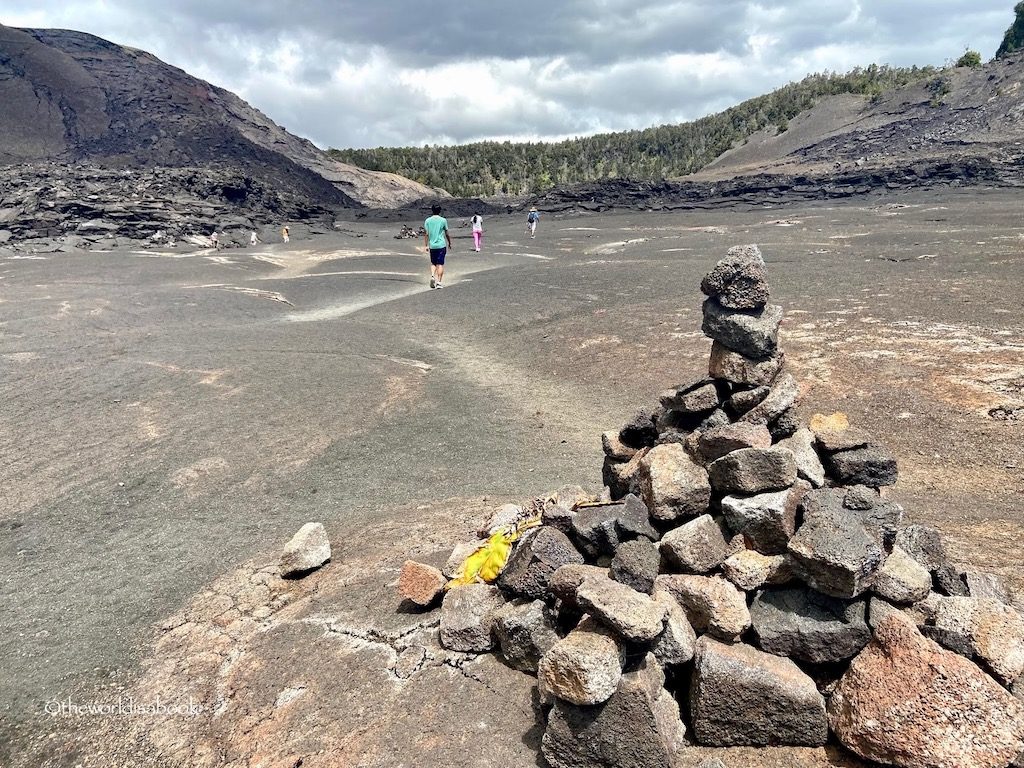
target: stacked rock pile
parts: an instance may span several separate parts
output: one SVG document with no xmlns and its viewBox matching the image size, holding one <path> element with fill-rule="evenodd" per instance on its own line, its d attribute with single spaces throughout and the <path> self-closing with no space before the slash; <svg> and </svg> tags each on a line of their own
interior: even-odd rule
<svg viewBox="0 0 1024 768">
<path fill-rule="evenodd" d="M 540 525 L 519 539 L 495 584 L 477 583 L 448 589 L 441 604 L 440 643 L 450 650 L 478 653 L 496 650 L 510 666 L 536 676 L 547 714 L 542 754 L 553 767 L 676 766 L 691 740 L 703 746 L 821 746 L 833 739 L 863 758 L 897 766 L 1008 766 L 1024 749 L 1024 621 L 994 577 L 959 569 L 949 559 L 937 529 L 904 523 L 903 510 L 884 493 L 898 478 L 894 456 L 837 414 L 801 425 L 794 412 L 799 390 L 776 343 L 783 309 L 770 304 L 764 262 L 756 245 L 735 248 L 704 278 L 704 333 L 713 340 L 708 374 L 675 387 L 617 431 L 604 434 L 606 492 L 596 500 L 578 488 L 564 488 L 541 502 Z M 422 605 L 431 606 L 474 543 L 459 545 L 443 572 L 409 561 L 403 569 L 400 592 Z M 506 504 L 479 533 L 483 536 L 516 522 L 525 512 Z"/>
</svg>

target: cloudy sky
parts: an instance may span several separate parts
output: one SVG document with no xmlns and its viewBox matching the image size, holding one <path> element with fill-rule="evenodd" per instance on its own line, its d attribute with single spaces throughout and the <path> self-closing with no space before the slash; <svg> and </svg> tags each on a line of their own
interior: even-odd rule
<svg viewBox="0 0 1024 768">
<path fill-rule="evenodd" d="M 188 72 L 236 92 L 292 131 L 328 148 L 463 142 L 480 139 L 549 139 L 690 120 L 717 111 L 817 70 L 843 71 L 872 63 L 939 65 L 960 55 L 968 45 L 990 59 L 1013 18 L 1014 0 L 542 0 L 458 0 L 297 0 L 291 4 L 273 0 L 2 0 L 0 22 L 10 26 L 71 28 L 147 50 Z"/>
</svg>

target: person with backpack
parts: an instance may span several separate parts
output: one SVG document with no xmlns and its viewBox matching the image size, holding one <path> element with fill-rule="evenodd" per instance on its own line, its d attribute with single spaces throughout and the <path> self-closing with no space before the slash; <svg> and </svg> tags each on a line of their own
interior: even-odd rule
<svg viewBox="0 0 1024 768">
<path fill-rule="evenodd" d="M 474 214 L 471 220 L 472 233 L 474 242 L 475 251 L 479 252 L 481 249 L 482 238 L 483 234 L 482 221 L 482 217 L 478 214 Z"/>
<path fill-rule="evenodd" d="M 535 238 L 535 234 L 540 215 L 536 207 L 531 207 L 527 221 L 527 230 L 532 238 Z"/>
<path fill-rule="evenodd" d="M 442 285 L 446 252 L 452 248 L 447 220 L 441 216 L 441 206 L 435 203 L 431 209 L 432 215 L 424 221 L 424 243 L 430 257 L 431 268 L 430 287 L 440 289 Z"/>
</svg>

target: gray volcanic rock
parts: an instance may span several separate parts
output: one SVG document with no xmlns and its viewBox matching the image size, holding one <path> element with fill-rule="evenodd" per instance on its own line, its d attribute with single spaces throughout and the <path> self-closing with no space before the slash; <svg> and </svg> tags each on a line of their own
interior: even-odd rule
<svg viewBox="0 0 1024 768">
<path fill-rule="evenodd" d="M 740 421 L 758 424 L 770 424 L 778 420 L 789 411 L 799 398 L 799 387 L 795 379 L 790 374 L 782 374 L 773 383 L 767 396 L 759 403 L 740 417 Z"/>
<path fill-rule="evenodd" d="M 1024 617 L 1014 609 L 998 600 L 967 597 L 949 597 L 940 601 L 934 619 L 934 627 L 945 635 L 943 643 L 966 656 L 979 658 L 996 678 L 1006 685 L 1011 684 L 1024 673 Z"/>
<path fill-rule="evenodd" d="M 538 678 L 542 691 L 573 704 L 584 706 L 598 704 L 607 700 L 615 692 L 621 678 L 624 649 L 613 633 L 591 618 L 585 618 L 567 636 L 555 644 L 542 658 L 538 667 Z"/>
<path fill-rule="evenodd" d="M 767 585 L 779 585 L 791 581 L 794 577 L 791 559 L 788 555 L 765 555 L 752 549 L 744 549 L 726 559 L 722 566 L 723 575 L 731 582 L 741 589 L 749 592 Z"/>
<path fill-rule="evenodd" d="M 704 380 L 692 388 L 681 391 L 677 389 L 663 394 L 660 399 L 663 406 L 667 409 L 690 415 L 703 414 L 709 413 L 719 407 L 720 403 L 719 393 L 713 382 L 709 380 Z"/>
<path fill-rule="evenodd" d="M 850 602 L 838 600 L 805 588 L 764 590 L 758 593 L 750 608 L 753 631 L 760 648 L 767 652 L 813 663 L 833 662 L 853 658 L 871 639 L 871 630 L 866 622 L 866 601 L 862 599 Z"/>
<path fill-rule="evenodd" d="M 559 639 L 545 605 L 543 601 L 538 600 L 524 603 L 509 603 L 497 609 L 494 614 L 493 632 L 499 646 L 502 657 L 513 668 L 532 674 L 536 673 L 540 659 Z"/>
<path fill-rule="evenodd" d="M 717 300 L 721 306 L 732 309 L 756 310 L 765 306 L 769 297 L 769 291 L 764 261 L 758 245 L 731 246 L 726 255 L 702 280 L 701 289 L 704 294 Z"/>
<path fill-rule="evenodd" d="M 720 575 L 713 576 L 679 575 L 659 575 L 655 583 L 655 592 L 662 590 L 670 594 L 684 609 L 693 628 L 700 632 L 708 632 L 727 641 L 736 640 L 750 627 L 751 620 L 745 594 Z"/>
<path fill-rule="evenodd" d="M 667 532 L 660 541 L 660 551 L 669 564 L 684 572 L 693 573 L 707 573 L 717 568 L 735 550 L 721 522 L 717 521 L 709 515 L 705 514 L 679 527 Z"/>
<path fill-rule="evenodd" d="M 725 309 L 714 299 L 708 299 L 703 306 L 704 319 L 702 326 L 703 333 L 712 339 L 719 342 L 731 350 L 749 358 L 760 360 L 772 357 L 776 351 L 778 331 L 783 315 L 782 308 L 776 305 L 769 305 L 756 312 L 747 312 Z"/>
<path fill-rule="evenodd" d="M 752 548 L 765 555 L 783 554 L 787 552 L 788 542 L 796 531 L 797 511 L 804 494 L 810 489 L 806 482 L 797 482 L 793 487 L 782 491 L 746 496 L 729 495 L 722 499 L 721 506 L 726 521 L 732 531 L 742 534 Z"/>
<path fill-rule="evenodd" d="M 742 386 L 766 386 L 771 384 L 782 369 L 785 361 L 785 354 L 780 349 L 769 357 L 761 359 L 752 359 L 730 349 L 719 341 L 714 341 L 709 359 L 709 375 L 714 379 Z"/>
<path fill-rule="evenodd" d="M 440 640 L 443 647 L 450 650 L 466 652 L 481 653 L 491 650 L 495 643 L 492 631 L 496 613 L 506 601 L 498 587 L 486 584 L 467 584 L 453 587 L 446 593 L 441 607 L 440 630 Z"/>
<path fill-rule="evenodd" d="M 786 489 L 794 484 L 797 478 L 797 469 L 793 454 L 787 450 L 774 448 L 769 449 L 747 448 L 731 452 L 710 464 L 707 471 L 713 488 L 719 493 L 749 495 Z"/>
<path fill-rule="evenodd" d="M 583 552 L 595 558 L 598 554 L 613 555 L 622 542 L 641 537 L 653 541 L 659 539 L 659 534 L 650 523 L 648 508 L 641 499 L 632 494 L 628 494 L 619 501 L 606 504 L 582 506 L 578 508 L 572 522 L 572 536 Z"/>
<path fill-rule="evenodd" d="M 572 563 L 583 564 L 584 558 L 564 533 L 550 526 L 543 526 L 529 533 L 517 543 L 516 547 L 498 578 L 498 586 L 516 595 L 533 599 L 540 599 L 547 595 L 550 578 L 559 567 Z"/>
<path fill-rule="evenodd" d="M 576 599 L 580 608 L 610 627 L 627 640 L 635 642 L 646 642 L 652 640 L 662 632 L 667 610 L 648 596 L 605 576 L 584 579 L 577 590 Z"/>
<path fill-rule="evenodd" d="M 310 522 L 303 525 L 295 535 L 287 542 L 282 551 L 280 559 L 280 572 L 283 577 L 300 576 L 311 570 L 318 568 L 331 559 L 332 554 L 329 540 L 324 527 L 321 523 Z"/>
<path fill-rule="evenodd" d="M 680 444 L 667 444 L 654 447 L 641 461 L 640 480 L 642 495 L 654 520 L 668 521 L 690 518 L 703 513 L 707 508 L 710 501 L 711 493 L 707 470 L 695 463 Z"/>
<path fill-rule="evenodd" d="M 904 605 L 912 604 L 924 599 L 931 592 L 932 580 L 930 572 L 897 546 L 894 546 L 882 566 L 875 574 L 871 588 L 876 594 L 893 603 Z"/>
<path fill-rule="evenodd" d="M 797 466 L 798 476 L 807 481 L 814 487 L 823 487 L 826 477 L 824 467 L 814 447 L 814 436 L 810 429 L 802 428 L 795 432 L 792 436 L 780 441 L 777 447 L 789 450 L 793 453 Z"/>
<path fill-rule="evenodd" d="M 759 385 L 749 389 L 742 389 L 735 392 L 729 397 L 725 404 L 725 410 L 735 418 L 739 417 L 760 403 L 768 394 L 770 390 L 768 386 L 764 385 Z"/>
<path fill-rule="evenodd" d="M 943 566 L 949 565 L 950 561 L 940 531 L 932 526 L 912 524 L 902 527 L 898 532 L 894 543 L 930 572 L 934 573 Z"/>
<path fill-rule="evenodd" d="M 693 657 L 696 634 L 685 612 L 676 599 L 667 591 L 655 589 L 653 596 L 654 601 L 666 608 L 667 614 L 664 632 L 655 640 L 651 650 L 660 663 L 667 665 L 677 665 L 686 663 Z"/>
<path fill-rule="evenodd" d="M 864 485 L 876 488 L 895 484 L 898 477 L 897 463 L 895 457 L 887 450 L 878 446 L 871 445 L 864 447 L 841 451 L 826 456 L 825 463 L 829 473 L 840 485 Z"/>
<path fill-rule="evenodd" d="M 733 451 L 745 448 L 757 448 L 766 449 L 771 447 L 772 443 L 771 436 L 765 425 L 744 423 L 735 423 L 702 431 L 697 440 L 697 448 L 700 458 L 706 463 L 710 463 Z"/>
<path fill-rule="evenodd" d="M 768 654 L 742 644 L 727 645 L 708 637 L 701 637 L 697 643 L 690 692 L 690 701 L 694 736 L 700 744 L 712 746 L 766 746 L 775 745 L 820 746 L 826 743 L 828 736 L 825 701 L 812 680 L 790 660 Z"/>
<path fill-rule="evenodd" d="M 611 562 L 609 571 L 612 579 L 648 595 L 653 591 L 655 578 L 658 574 L 660 563 L 660 555 L 657 547 L 646 539 L 637 539 L 623 543 L 619 546 Z"/>
<path fill-rule="evenodd" d="M 656 408 L 641 408 L 620 430 L 618 435 L 621 442 L 628 446 L 638 449 L 653 446 L 657 438 L 657 430 L 655 426 Z"/>
<path fill-rule="evenodd" d="M 550 713 L 542 744 L 543 757 L 552 768 L 674 768 L 674 753 L 684 746 L 685 728 L 680 718 L 678 706 L 669 692 L 664 689 L 664 674 L 654 656 L 648 655 L 637 670 L 623 674 L 613 695 L 600 707 L 579 707 L 558 700 Z"/>
</svg>

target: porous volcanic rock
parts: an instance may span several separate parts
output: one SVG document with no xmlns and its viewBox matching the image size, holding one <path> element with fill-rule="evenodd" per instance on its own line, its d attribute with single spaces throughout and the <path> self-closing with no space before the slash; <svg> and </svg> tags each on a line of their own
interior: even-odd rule
<svg viewBox="0 0 1024 768">
<path fill-rule="evenodd" d="M 737 640 L 750 626 L 751 618 L 744 593 L 720 575 L 710 577 L 691 575 L 660 575 L 656 580 L 655 589 L 667 592 L 683 607 L 692 626 L 700 632 L 708 632 L 727 641 Z"/>
<path fill-rule="evenodd" d="M 614 633 L 593 619 L 586 616 L 567 636 L 556 643 L 542 658 L 538 667 L 538 677 L 542 690 L 564 701 L 581 706 L 595 705 L 606 701 L 615 691 L 621 678 L 625 651 Z"/>
<path fill-rule="evenodd" d="M 481 653 L 491 650 L 495 644 L 492 631 L 496 612 L 506 601 L 500 590 L 494 586 L 486 584 L 468 584 L 453 587 L 446 593 L 442 603 L 440 625 L 440 640 L 443 647 L 450 650 L 466 652 Z"/>
<path fill-rule="evenodd" d="M 643 497 L 654 520 L 669 521 L 691 518 L 704 513 L 710 501 L 711 491 L 707 470 L 695 463 L 680 444 L 665 444 L 654 447 L 641 461 L 640 482 Z"/>
<path fill-rule="evenodd" d="M 506 663 L 514 668 L 531 674 L 536 673 L 539 662 L 543 655 L 558 642 L 559 636 L 555 631 L 545 603 L 540 600 L 526 602 L 508 603 L 495 610 L 493 629 L 502 656 Z"/>
<path fill-rule="evenodd" d="M 796 483 L 797 473 L 795 460 L 792 453 L 783 449 L 746 448 L 731 452 L 710 464 L 707 470 L 712 488 L 718 493 L 750 495 L 786 489 Z"/>
<path fill-rule="evenodd" d="M 660 541 L 660 551 L 669 564 L 684 572 L 703 574 L 716 569 L 734 550 L 723 524 L 706 514 L 667 532 Z"/>
<path fill-rule="evenodd" d="M 331 559 L 332 552 L 330 543 L 324 526 L 318 522 L 308 522 L 302 526 L 296 534 L 287 542 L 282 551 L 280 561 L 281 575 L 285 577 L 293 577 L 300 576 L 314 569 L 318 568 Z"/>
<path fill-rule="evenodd" d="M 564 533 L 550 526 L 541 526 L 540 528 L 528 533 L 518 544 L 498 578 L 498 585 L 513 594 L 534 599 L 543 598 L 547 593 L 551 575 L 562 565 L 584 563 L 584 558 Z"/>
<path fill-rule="evenodd" d="M 721 343 L 729 349 L 749 358 L 763 360 L 771 357 L 776 352 L 778 332 L 783 314 L 782 308 L 776 305 L 768 305 L 757 311 L 737 311 L 724 308 L 713 298 L 704 302 L 702 331 L 710 338 Z"/>
<path fill-rule="evenodd" d="M 584 579 L 577 590 L 576 597 L 578 605 L 589 614 L 614 630 L 628 641 L 645 642 L 653 640 L 663 629 L 666 612 L 664 606 L 654 602 L 650 597 L 605 576 Z"/>
<path fill-rule="evenodd" d="M 813 663 L 822 663 L 840 661 L 854 657 L 871 638 L 871 631 L 866 621 L 866 600 L 844 601 L 826 596 L 805 588 L 762 590 L 756 596 L 750 608 L 753 631 L 759 647 L 767 652 Z"/>
<path fill-rule="evenodd" d="M 725 308 L 747 310 L 756 310 L 765 306 L 770 296 L 764 259 L 757 245 L 751 244 L 731 247 L 724 258 L 703 278 L 701 285 L 702 292 L 709 297 L 714 298 Z"/>
<path fill-rule="evenodd" d="M 789 540 L 796 531 L 797 511 L 804 494 L 809 490 L 809 484 L 798 482 L 786 490 L 746 496 L 729 495 L 722 499 L 721 506 L 725 519 L 731 530 L 744 536 L 750 547 L 765 555 L 786 554 Z"/>
</svg>

